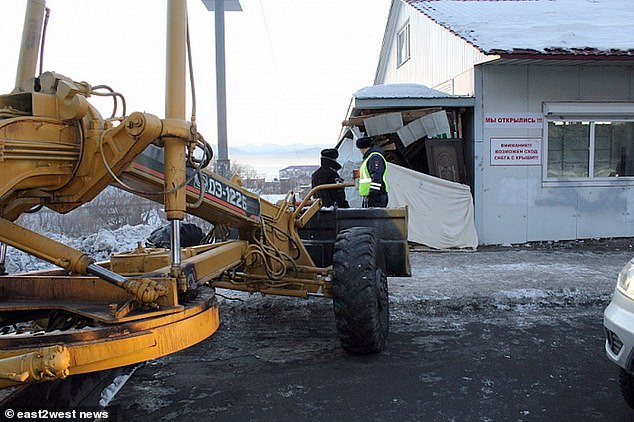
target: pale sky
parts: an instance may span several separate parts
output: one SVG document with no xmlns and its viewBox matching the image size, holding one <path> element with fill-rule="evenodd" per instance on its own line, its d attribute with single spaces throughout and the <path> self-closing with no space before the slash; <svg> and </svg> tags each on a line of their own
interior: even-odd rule
<svg viewBox="0 0 634 422">
<path fill-rule="evenodd" d="M 373 83 L 388 12 L 392 0 L 240 0 L 244 12 L 225 12 L 226 43 L 228 146 L 272 144 L 335 144 L 353 92 Z M 165 54 L 165 28 L 166 0 L 49 0 L 45 3 L 51 11 L 46 38 L 44 70 L 55 71 L 78 81 L 85 81 L 93 85 L 106 84 L 125 96 L 129 112 L 146 111 L 164 118 Z M 216 119 L 214 13 L 208 12 L 200 0 L 188 0 L 197 98 L 197 119 L 200 133 L 212 144 L 217 144 Z M 13 89 L 26 0 L 1 0 L 0 5 L 2 52 L 3 59 L 0 69 L 0 92 L 7 93 Z M 109 116 L 111 102 L 97 99 L 103 116 Z"/>
</svg>

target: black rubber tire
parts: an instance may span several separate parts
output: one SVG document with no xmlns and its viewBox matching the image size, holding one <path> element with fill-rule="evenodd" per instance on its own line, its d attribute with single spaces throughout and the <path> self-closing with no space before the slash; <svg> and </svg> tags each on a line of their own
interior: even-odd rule
<svg viewBox="0 0 634 422">
<path fill-rule="evenodd" d="M 188 247 L 195 246 L 200 244 L 204 236 L 201 228 L 192 223 L 182 223 L 180 226 L 180 241 L 182 247 Z M 146 240 L 146 247 L 166 248 L 170 248 L 171 227 L 170 223 L 154 230 Z"/>
<path fill-rule="evenodd" d="M 387 280 L 383 258 L 378 240 L 372 228 L 364 227 L 353 227 L 341 231 L 337 236 L 334 247 L 332 293 L 336 326 L 342 347 L 347 352 L 353 354 L 370 354 L 380 352 L 386 344 L 389 331 L 389 301 Z"/>
<path fill-rule="evenodd" d="M 626 371 L 620 367 L 619 380 L 619 384 L 622 395 L 625 401 L 630 408 L 634 409 L 634 376 Z"/>
</svg>

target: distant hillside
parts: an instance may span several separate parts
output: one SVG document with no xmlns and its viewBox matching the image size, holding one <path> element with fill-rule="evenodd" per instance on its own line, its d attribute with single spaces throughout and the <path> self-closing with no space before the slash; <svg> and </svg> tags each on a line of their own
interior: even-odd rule
<svg viewBox="0 0 634 422">
<path fill-rule="evenodd" d="M 331 148 L 335 145 L 322 144 L 324 145 L 309 145 L 301 144 L 281 145 L 270 144 L 266 145 L 261 145 L 229 147 L 229 159 L 243 165 L 247 165 L 254 168 L 269 180 L 279 177 L 279 170 L 294 165 L 319 165 L 320 161 L 320 151 L 325 148 Z"/>
<path fill-rule="evenodd" d="M 281 155 L 288 156 L 286 155 L 307 156 L 316 155 L 318 158 L 320 152 L 322 149 L 332 147 L 328 145 L 308 145 L 302 144 L 282 145 L 271 144 L 267 145 L 259 145 L 247 146 L 229 147 L 229 155 L 241 156 L 258 155 L 266 155 L 270 156 Z"/>
</svg>

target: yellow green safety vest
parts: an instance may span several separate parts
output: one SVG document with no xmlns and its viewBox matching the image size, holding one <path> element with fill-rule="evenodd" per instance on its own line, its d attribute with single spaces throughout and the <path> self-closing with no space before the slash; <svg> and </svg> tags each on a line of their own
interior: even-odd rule
<svg viewBox="0 0 634 422">
<path fill-rule="evenodd" d="M 361 197 L 369 196 L 372 179 L 369 172 L 367 165 L 368 161 L 373 155 L 377 155 L 381 157 L 385 164 L 385 169 L 382 178 L 385 186 L 385 190 L 387 193 L 388 187 L 386 179 L 387 169 L 387 163 L 383 155 L 378 152 L 372 152 L 363 162 L 360 169 L 359 182 L 359 193 Z"/>
</svg>

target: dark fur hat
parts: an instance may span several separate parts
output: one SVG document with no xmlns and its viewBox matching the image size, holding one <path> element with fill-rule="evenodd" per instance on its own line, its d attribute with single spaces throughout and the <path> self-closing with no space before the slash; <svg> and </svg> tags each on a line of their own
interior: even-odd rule
<svg viewBox="0 0 634 422">
<path fill-rule="evenodd" d="M 328 148 L 330 149 L 325 149 L 321 151 L 321 157 L 328 158 L 335 160 L 338 158 L 339 154 L 337 149 L 333 148 Z"/>
<path fill-rule="evenodd" d="M 360 149 L 363 148 L 369 148 L 373 145 L 372 140 L 370 137 L 361 137 L 356 140 L 356 147 Z"/>
</svg>

